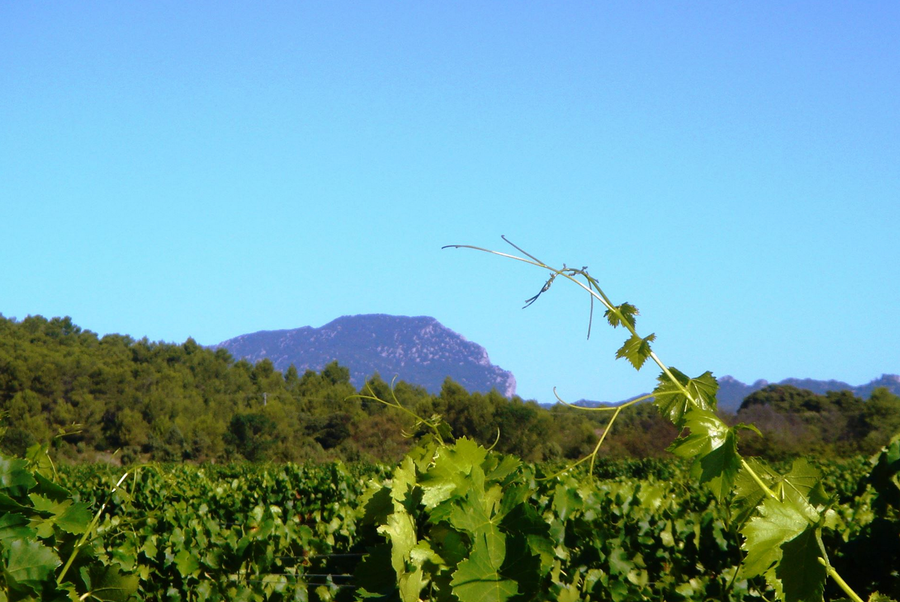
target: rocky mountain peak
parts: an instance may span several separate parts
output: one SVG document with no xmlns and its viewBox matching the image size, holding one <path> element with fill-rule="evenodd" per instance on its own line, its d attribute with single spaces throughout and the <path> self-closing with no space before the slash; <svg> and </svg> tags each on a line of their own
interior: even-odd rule
<svg viewBox="0 0 900 602">
<path fill-rule="evenodd" d="M 508 398 L 515 394 L 516 383 L 512 374 L 492 364 L 485 349 L 443 325 L 434 318 L 425 316 L 410 317 L 381 314 L 366 314 L 340 317 L 319 328 L 305 327 L 290 330 L 264 331 L 238 336 L 215 346 L 226 348 L 235 358 L 245 358 L 252 362 L 268 357 L 278 370 L 286 370 L 292 363 L 301 373 L 307 369 L 319 371 L 334 359 L 350 369 L 352 383 L 359 388 L 375 372 L 388 382 L 395 376 L 400 380 L 422 386 L 431 393 L 438 393 L 445 378 L 450 377 L 471 392 L 487 392 L 494 388 Z"/>
</svg>

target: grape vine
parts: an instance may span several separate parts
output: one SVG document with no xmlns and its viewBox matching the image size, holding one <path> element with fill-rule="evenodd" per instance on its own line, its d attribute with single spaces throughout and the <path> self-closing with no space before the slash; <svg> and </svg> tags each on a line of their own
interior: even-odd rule
<svg viewBox="0 0 900 602">
<path fill-rule="evenodd" d="M 650 360 L 662 371 L 651 397 L 660 413 L 671 421 L 681 434 L 668 449 L 675 455 L 692 461 L 691 474 L 704 487 L 708 488 L 720 502 L 730 504 L 733 518 L 743 538 L 744 557 L 741 566 L 741 577 L 748 578 L 762 576 L 780 600 L 787 602 L 815 602 L 823 599 L 826 579 L 831 578 L 852 601 L 862 602 L 862 598 L 844 580 L 830 562 L 821 534 L 835 526 L 834 500 L 824 491 L 818 471 L 804 461 L 795 462 L 791 470 L 783 475 L 757 460 L 743 458 L 738 450 L 738 433 L 742 428 L 756 430 L 752 425 L 729 426 L 716 413 L 717 381 L 709 371 L 692 378 L 663 362 L 653 350 L 654 334 L 641 336 L 636 328 L 637 308 L 629 303 L 614 304 L 586 268 L 553 267 L 503 238 L 523 256 L 468 245 L 449 245 L 445 248 L 473 249 L 521 262 L 549 271 L 550 275 L 538 294 L 526 301 L 526 307 L 535 302 L 560 277 L 578 285 L 591 296 L 591 317 L 595 301 L 601 304 L 610 327 L 626 329 L 628 337 L 616 353 L 616 358 L 625 358 L 638 371 Z M 609 408 L 613 416 L 590 457 L 592 462 L 622 407 Z M 875 592 L 869 600 L 888 600 Z"/>
</svg>

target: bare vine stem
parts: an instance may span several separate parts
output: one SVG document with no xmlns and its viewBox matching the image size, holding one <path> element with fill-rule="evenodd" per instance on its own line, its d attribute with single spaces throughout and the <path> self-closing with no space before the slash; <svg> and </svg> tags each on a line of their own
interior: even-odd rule
<svg viewBox="0 0 900 602">
<path fill-rule="evenodd" d="M 818 561 L 825 566 L 828 576 L 832 578 L 837 584 L 850 598 L 854 602 L 863 602 L 863 599 L 857 594 L 853 590 L 831 565 L 827 561 L 825 558 L 819 556 Z"/>
<path fill-rule="evenodd" d="M 434 419 L 429 420 L 422 417 L 402 405 L 396 397 L 394 393 L 394 384 L 396 377 L 392 380 L 390 389 L 392 402 L 390 402 L 380 399 L 371 389 L 367 384 L 368 394 L 355 394 L 348 397 L 348 399 L 356 399 L 374 401 L 389 407 L 400 410 L 416 420 L 416 424 L 421 424 L 432 430 L 437 440 L 441 445 L 445 444 L 438 425 Z M 499 430 L 498 432 L 498 441 L 499 439 Z M 493 444 L 496 445 L 497 441 Z"/>
</svg>

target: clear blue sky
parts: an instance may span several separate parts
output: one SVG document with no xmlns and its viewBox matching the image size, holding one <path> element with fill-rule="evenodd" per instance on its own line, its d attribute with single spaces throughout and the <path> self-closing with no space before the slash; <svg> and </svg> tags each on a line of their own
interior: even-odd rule
<svg viewBox="0 0 900 602">
<path fill-rule="evenodd" d="M 628 301 L 640 307 L 639 331 L 656 334 L 661 359 L 692 375 L 708 370 L 747 381 L 793 377 L 834 378 L 857 384 L 900 370 L 900 51 L 900 3 L 542 2 L 66 2 L 46 4 L 7 2 L 0 7 L 0 313 L 8 317 L 69 315 L 84 329 L 180 343 L 190 336 L 205 345 L 257 330 L 320 326 L 341 315 L 367 313 L 429 315 L 488 349 L 492 361 L 516 374 L 521 396 L 550 402 L 554 385 L 565 399 L 620 399 L 652 388 L 656 374 L 612 359 L 624 335 L 598 323 L 586 342 L 588 298 L 560 281 L 530 309 L 519 309 L 546 279 L 539 270 L 472 251 L 440 250 L 444 244 L 465 243 L 504 249 L 501 233 L 548 262 L 588 265 L 615 302 Z"/>
</svg>

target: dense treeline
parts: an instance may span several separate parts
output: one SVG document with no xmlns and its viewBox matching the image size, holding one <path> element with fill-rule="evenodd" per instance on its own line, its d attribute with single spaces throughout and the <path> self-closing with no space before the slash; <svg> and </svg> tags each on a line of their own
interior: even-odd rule
<svg viewBox="0 0 900 602">
<path fill-rule="evenodd" d="M 151 459 L 165 461 L 224 461 L 240 459 L 289 461 L 338 459 L 395 461 L 408 450 L 416 430 L 415 419 L 378 403 L 353 397 L 359 393 L 350 382 L 349 370 L 333 361 L 320 372 L 276 371 L 270 361 L 235 361 L 225 349 L 207 349 L 191 339 L 180 345 L 114 335 L 100 337 L 73 324 L 70 318 L 33 317 L 18 321 L 0 317 L 0 410 L 6 411 L 7 432 L 0 444 L 7 452 L 20 453 L 33 443 L 50 440 L 62 429 L 69 433 L 53 442 L 57 455 L 97 460 L 115 454 L 124 461 Z M 396 382 L 393 393 L 399 401 L 421 416 L 442 415 L 457 435 L 465 434 L 490 443 L 501 433 L 497 449 L 535 460 L 558 457 L 574 457 L 587 450 L 597 426 L 592 417 L 568 411 L 550 412 L 519 398 L 507 399 L 495 391 L 486 394 L 470 393 L 448 378 L 439 396 L 429 395 L 422 387 Z M 373 394 L 389 400 L 391 386 L 375 375 L 367 385 Z"/>
<path fill-rule="evenodd" d="M 0 317 L 0 411 L 5 412 L 7 430 L 0 444 L 5 451 L 20 454 L 32 443 L 51 440 L 62 430 L 68 433 L 54 440 L 54 453 L 72 459 L 192 461 L 270 460 L 289 461 L 338 459 L 396 461 L 408 450 L 417 428 L 413 417 L 359 397 L 349 378 L 349 370 L 333 361 L 320 372 L 276 371 L 270 361 L 235 361 L 225 349 L 210 350 L 189 339 L 181 345 L 115 335 L 100 336 L 74 325 L 70 318 L 29 317 L 20 321 Z M 471 393 L 448 378 L 437 396 L 404 381 L 394 384 L 393 396 L 420 416 L 441 415 L 457 436 L 465 435 L 529 461 L 578 458 L 592 449 L 609 413 L 583 412 L 560 406 L 547 410 L 532 401 L 505 398 L 497 392 Z M 746 436 L 744 450 L 778 457 L 811 450 L 826 455 L 876 451 L 900 426 L 900 398 L 880 389 L 866 402 L 846 393 L 821 396 L 787 387 L 770 387 L 747 398 L 736 419 L 756 423 L 767 437 Z M 659 457 L 677 434 L 650 404 L 641 404 L 623 412 L 604 448 L 605 456 Z M 391 387 L 376 374 L 363 391 L 390 400 Z"/>
<path fill-rule="evenodd" d="M 847 456 L 859 453 L 872 454 L 890 440 L 891 436 L 900 432 L 900 398 L 885 388 L 876 389 L 868 400 L 862 400 L 848 391 L 832 392 L 822 395 L 787 385 L 771 385 L 748 396 L 743 402 L 737 414 L 737 421 L 757 426 L 766 437 L 745 437 L 743 448 L 747 454 L 763 454 L 773 457 L 786 457 L 804 454 L 823 456 Z"/>
</svg>

